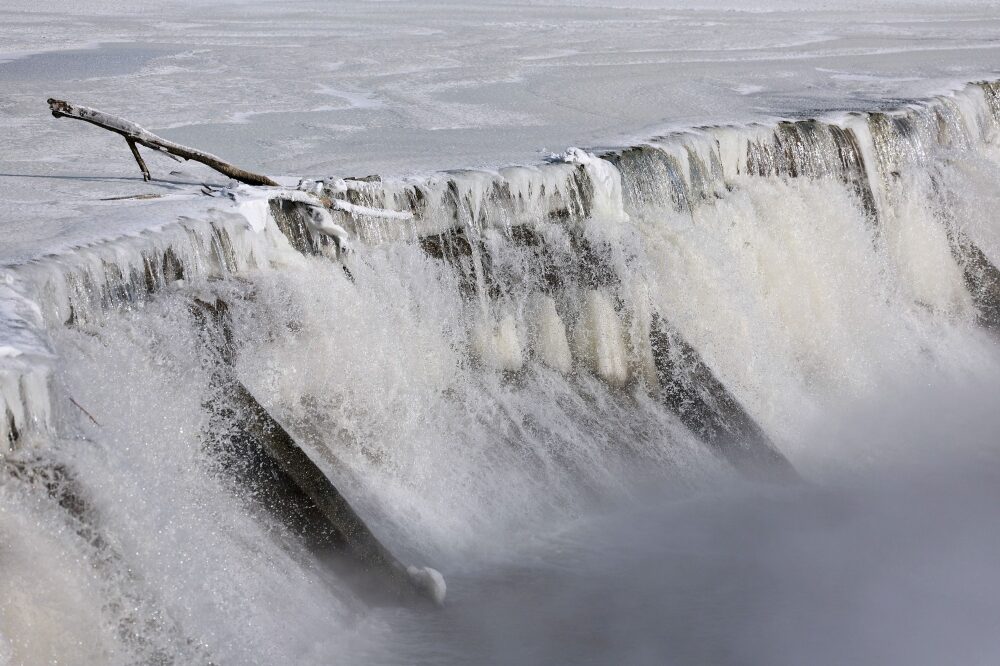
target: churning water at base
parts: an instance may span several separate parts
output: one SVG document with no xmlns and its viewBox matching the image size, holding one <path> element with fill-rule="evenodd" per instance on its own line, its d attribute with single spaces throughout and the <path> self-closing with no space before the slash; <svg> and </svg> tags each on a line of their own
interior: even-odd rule
<svg viewBox="0 0 1000 666">
<path fill-rule="evenodd" d="M 599 157 L 576 150 L 543 166 L 445 174 L 421 181 L 341 180 L 303 186 L 328 204 L 319 213 L 286 192 L 222 202 L 201 220 L 9 269 L 0 296 L 12 350 L 0 376 L 0 434 L 5 445 L 0 500 L 0 664 L 65 660 L 93 663 L 719 663 L 723 664 L 990 663 L 1000 655 L 995 618 L 1000 617 L 998 482 L 1000 264 L 1000 106 L 996 85 L 981 84 L 901 111 L 765 127 L 701 129 Z M 239 414 L 227 411 L 195 300 L 226 303 L 235 376 L 290 433 L 400 561 L 439 568 L 449 583 L 444 608 L 397 603 L 380 592 L 339 547 L 330 547 L 229 445 L 240 438 Z"/>
</svg>

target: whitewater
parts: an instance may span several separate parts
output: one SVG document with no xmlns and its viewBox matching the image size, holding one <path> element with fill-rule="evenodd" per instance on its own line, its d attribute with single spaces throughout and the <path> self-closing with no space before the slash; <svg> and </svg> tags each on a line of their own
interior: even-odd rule
<svg viewBox="0 0 1000 666">
<path fill-rule="evenodd" d="M 1000 401 L 1000 10 L 991 3 L 841 2 L 814 9 L 781 0 L 757 4 L 647 0 L 596 3 L 141 2 L 124 9 L 86 1 L 70 9 L 15 0 L 0 10 L 0 512 L 0 664 L 279 664 L 993 664 L 1000 658 Z M 276 177 L 281 187 L 241 186 L 198 166 L 146 153 L 154 181 L 144 184 L 120 137 L 47 114 L 50 95 L 122 114 L 163 135 Z M 266 443 L 282 432 L 358 515 L 421 598 L 403 595 L 351 551 L 357 535 L 329 525 Z"/>
</svg>

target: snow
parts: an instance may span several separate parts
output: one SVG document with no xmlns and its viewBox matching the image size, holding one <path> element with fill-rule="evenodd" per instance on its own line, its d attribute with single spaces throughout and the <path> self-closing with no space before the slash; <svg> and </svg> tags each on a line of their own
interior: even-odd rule
<svg viewBox="0 0 1000 666">
<path fill-rule="evenodd" d="M 266 226 L 270 212 L 269 209 L 269 200 L 265 197 L 254 197 L 241 201 L 235 205 L 236 210 L 246 219 L 249 226 L 255 232 L 262 232 Z"/>
</svg>

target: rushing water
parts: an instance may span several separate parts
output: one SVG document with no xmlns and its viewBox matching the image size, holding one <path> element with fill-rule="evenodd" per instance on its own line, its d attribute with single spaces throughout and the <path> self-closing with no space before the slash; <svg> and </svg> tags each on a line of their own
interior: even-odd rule
<svg viewBox="0 0 1000 666">
<path fill-rule="evenodd" d="M 444 174 L 424 180 L 326 182 L 322 192 L 343 202 L 332 214 L 350 233 L 353 249 L 343 252 L 308 229 L 295 205 L 272 203 L 265 221 L 227 205 L 153 233 L 10 269 L 0 294 L 10 346 L 2 377 L 0 441 L 9 443 L 0 498 L 0 661 L 285 663 L 991 663 L 999 656 L 1000 576 L 992 556 L 1000 542 L 996 517 L 1000 302 L 1000 226 L 1000 101 L 996 85 L 976 84 L 957 94 L 900 110 L 762 127 L 698 129 L 599 157 L 577 150 L 542 166 Z M 440 609 L 385 600 L 338 553 L 323 549 L 269 501 L 265 483 L 246 484 L 222 445 L 240 423 L 220 417 L 210 355 L 191 304 L 194 297 L 228 303 L 237 376 L 301 443 L 384 543 L 405 562 L 436 567 L 449 582 L 449 598 Z M 410 213 L 411 219 L 373 214 L 372 207 Z"/>
</svg>

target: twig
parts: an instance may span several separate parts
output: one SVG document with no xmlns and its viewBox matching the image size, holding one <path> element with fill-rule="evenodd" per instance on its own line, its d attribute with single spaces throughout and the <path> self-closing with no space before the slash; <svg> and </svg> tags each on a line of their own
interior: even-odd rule
<svg viewBox="0 0 1000 666">
<path fill-rule="evenodd" d="M 71 396 L 69 398 L 70 402 L 84 413 L 93 423 L 99 427 L 101 427 L 101 425 L 95 418 L 92 414 L 83 407 Z"/>
</svg>

